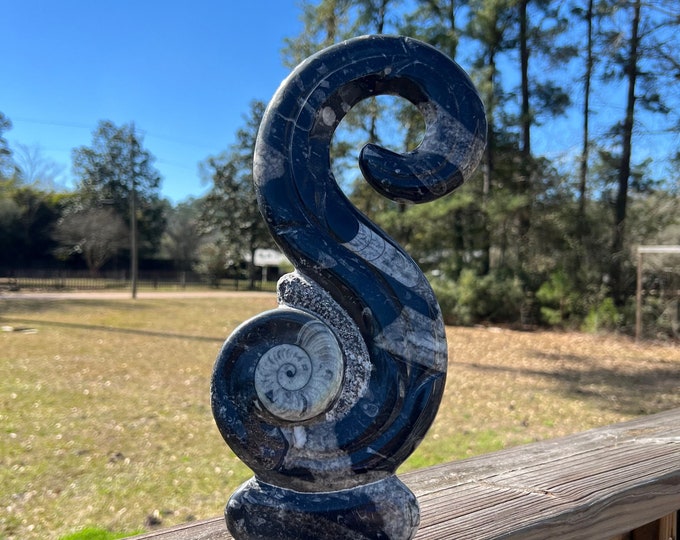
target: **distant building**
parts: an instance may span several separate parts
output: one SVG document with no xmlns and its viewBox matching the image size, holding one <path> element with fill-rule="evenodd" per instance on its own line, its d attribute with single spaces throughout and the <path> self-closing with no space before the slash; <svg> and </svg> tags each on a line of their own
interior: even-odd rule
<svg viewBox="0 0 680 540">
<path fill-rule="evenodd" d="M 278 267 L 291 264 L 283 253 L 277 250 L 271 249 L 256 249 L 254 256 L 254 265 L 260 267 Z M 245 259 L 250 261 L 250 255 Z"/>
<path fill-rule="evenodd" d="M 290 267 L 292 265 L 285 255 L 279 251 L 274 249 L 256 249 L 254 256 L 254 266 L 262 268 L 262 281 L 273 280 L 277 280 L 280 274 L 281 267 Z M 250 262 L 250 256 L 249 254 L 244 257 L 246 261 Z"/>
</svg>

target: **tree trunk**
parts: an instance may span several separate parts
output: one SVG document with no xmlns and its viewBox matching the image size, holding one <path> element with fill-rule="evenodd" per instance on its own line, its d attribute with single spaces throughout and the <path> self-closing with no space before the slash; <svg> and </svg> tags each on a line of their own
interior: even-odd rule
<svg viewBox="0 0 680 540">
<path fill-rule="evenodd" d="M 594 0 L 589 0 L 586 14 L 587 32 L 587 40 L 586 67 L 584 79 L 583 133 L 583 141 L 581 157 L 579 180 L 579 217 L 578 221 L 580 241 L 582 243 L 587 230 L 585 219 L 586 215 L 587 181 L 589 152 L 590 147 L 589 142 L 589 113 L 590 89 L 593 66 L 593 41 L 592 37 L 593 29 L 593 8 Z"/>
<path fill-rule="evenodd" d="M 488 55 L 488 69 L 489 69 L 487 81 L 489 89 L 489 97 L 487 101 L 487 140 L 484 155 L 482 192 L 482 210 L 483 214 L 482 243 L 481 274 L 486 275 L 490 272 L 491 266 L 491 240 L 490 221 L 488 213 L 488 205 L 491 188 L 491 182 L 494 175 L 495 165 L 495 154 L 496 148 L 494 126 L 494 91 L 496 71 L 496 52 L 494 48 L 490 48 Z"/>
<path fill-rule="evenodd" d="M 527 7 L 528 0 L 521 0 L 519 3 L 519 19 L 520 31 L 519 40 L 520 52 L 521 74 L 521 115 L 520 119 L 521 129 L 521 151 L 523 159 L 531 156 L 531 135 L 530 131 L 531 125 L 530 107 L 529 100 L 529 81 L 528 70 L 529 60 Z"/>
<path fill-rule="evenodd" d="M 378 8 L 378 14 L 376 28 L 376 34 L 383 34 L 386 15 L 387 6 L 390 0 L 382 0 Z"/>
<path fill-rule="evenodd" d="M 520 114 L 521 136 L 521 146 L 520 150 L 521 160 L 519 193 L 527 196 L 527 200 L 519 213 L 519 249 L 521 259 L 527 245 L 526 239 L 531 225 L 531 124 L 529 84 L 529 76 L 528 72 L 529 66 L 528 27 L 527 10 L 528 0 L 519 0 L 519 37 L 521 80 L 521 107 Z"/>
<path fill-rule="evenodd" d="M 255 290 L 255 268 L 256 270 L 255 261 L 255 254 L 256 248 L 252 247 L 250 249 L 250 260 L 248 264 L 249 286 L 249 290 Z"/>
<path fill-rule="evenodd" d="M 490 48 L 488 56 L 488 74 L 487 81 L 489 89 L 489 95 L 486 108 L 487 116 L 487 142 L 485 150 L 484 159 L 483 184 L 482 188 L 484 205 L 486 206 L 490 192 L 491 180 L 493 176 L 495 166 L 494 159 L 495 144 L 494 121 L 494 93 L 496 70 L 495 50 Z"/>
<path fill-rule="evenodd" d="M 576 286 L 580 289 L 585 286 L 585 278 L 587 274 L 589 254 L 588 245 L 588 236 L 590 232 L 590 225 L 587 218 L 587 192 L 590 144 L 589 136 L 590 118 L 590 99 L 592 75 L 594 62 L 593 55 L 593 22 L 594 0 L 588 0 L 586 11 L 584 16 L 587 28 L 586 35 L 586 47 L 585 70 L 583 81 L 584 89 L 584 100 L 582 112 L 582 147 L 580 161 L 578 183 L 578 198 L 577 217 L 569 234 L 573 234 L 575 247 L 569 260 L 568 270 L 570 274 L 574 276 Z"/>
<path fill-rule="evenodd" d="M 641 0 L 636 0 L 633 4 L 633 17 L 631 27 L 631 36 L 629 46 L 629 56 L 624 69 L 628 84 L 625 118 L 622 127 L 622 149 L 621 160 L 618 173 L 618 189 L 614 209 L 614 224 L 612 248 L 611 269 L 610 273 L 613 297 L 617 305 L 622 305 L 625 300 L 625 295 L 622 271 L 623 254 L 625 239 L 625 225 L 627 210 L 629 180 L 631 167 L 632 139 L 636 98 L 635 93 L 638 70 L 639 50 L 639 32 L 641 5 Z"/>
</svg>

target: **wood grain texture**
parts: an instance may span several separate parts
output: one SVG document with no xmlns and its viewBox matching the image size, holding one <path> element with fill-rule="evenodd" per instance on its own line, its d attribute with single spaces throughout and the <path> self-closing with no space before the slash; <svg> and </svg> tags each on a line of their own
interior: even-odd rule
<svg viewBox="0 0 680 540">
<path fill-rule="evenodd" d="M 665 516 L 659 520 L 659 527 L 658 540 L 677 540 L 677 536 L 678 516 L 678 512 L 674 512 L 666 516 Z"/>
<path fill-rule="evenodd" d="M 418 497 L 421 508 L 421 524 L 415 539 L 498 540 L 518 539 L 527 540 L 579 540 L 641 538 L 677 540 L 677 512 L 680 508 L 680 408 L 662 413 L 554 440 L 541 442 L 405 474 L 400 477 Z M 135 539 L 182 540 L 229 540 L 222 517 L 134 537 Z"/>
</svg>

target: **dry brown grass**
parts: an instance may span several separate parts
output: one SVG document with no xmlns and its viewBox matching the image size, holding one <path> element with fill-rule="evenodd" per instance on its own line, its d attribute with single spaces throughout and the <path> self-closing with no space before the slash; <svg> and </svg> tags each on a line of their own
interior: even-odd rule
<svg viewBox="0 0 680 540">
<path fill-rule="evenodd" d="M 446 393 L 437 418 L 427 438 L 404 467 L 413 468 L 487 452 L 506 447 L 569 434 L 680 406 L 680 348 L 661 344 L 637 344 L 625 337 L 587 335 L 579 333 L 535 332 L 528 333 L 491 328 L 448 328 L 450 360 Z"/>
<path fill-rule="evenodd" d="M 209 405 L 209 380 L 214 360 L 224 338 L 244 319 L 276 305 L 273 295 L 228 298 L 113 300 L 5 301 L 0 308 L 0 324 L 35 329 L 36 333 L 0 332 L 0 487 L 0 538 L 34 539 L 54 538 L 92 524 L 121 532 L 148 528 L 148 516 L 157 515 L 164 526 L 220 514 L 231 491 L 251 474 L 223 443 L 213 423 Z M 403 468 L 415 468 L 541 439 L 549 438 L 680 406 L 680 348 L 655 344 L 637 345 L 625 338 L 544 332 L 524 333 L 495 329 L 448 328 L 451 361 L 447 388 L 438 418 L 424 442 Z"/>
</svg>

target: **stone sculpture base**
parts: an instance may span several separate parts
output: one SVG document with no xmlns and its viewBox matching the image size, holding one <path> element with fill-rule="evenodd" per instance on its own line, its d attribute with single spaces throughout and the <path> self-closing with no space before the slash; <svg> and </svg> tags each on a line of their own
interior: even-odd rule
<svg viewBox="0 0 680 540">
<path fill-rule="evenodd" d="M 243 484 L 231 497 L 225 509 L 225 514 L 228 530 L 235 538 L 254 540 L 324 540 L 361 540 L 376 539 L 407 540 L 413 538 L 419 525 L 419 509 L 416 497 L 395 475 L 382 480 L 353 488 L 331 492 L 299 492 L 271 485 L 253 478 Z"/>
</svg>

